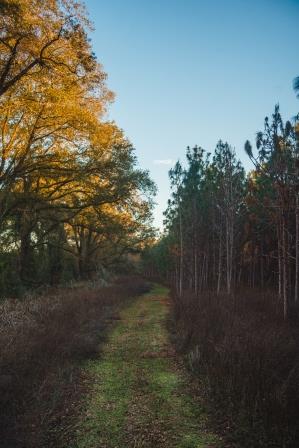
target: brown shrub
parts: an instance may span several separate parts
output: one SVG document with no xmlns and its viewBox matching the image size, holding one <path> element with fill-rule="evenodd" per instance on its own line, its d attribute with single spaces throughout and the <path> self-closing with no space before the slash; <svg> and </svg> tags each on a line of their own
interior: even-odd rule
<svg viewBox="0 0 299 448">
<path fill-rule="evenodd" d="M 233 446 L 248 447 L 290 447 L 294 448 L 299 446 L 299 336 L 298 321 L 284 323 L 281 318 L 281 305 L 271 291 L 264 293 L 252 290 L 239 292 L 234 298 L 223 295 L 218 297 L 213 293 L 204 293 L 198 298 L 187 291 L 181 299 L 174 296 L 174 320 L 177 345 L 182 352 L 186 353 L 190 367 L 202 379 L 210 399 L 218 410 L 218 422 L 227 433 Z"/>
<path fill-rule="evenodd" d="M 25 300 L 6 300 L 0 304 L 0 414 L 1 424 L 0 433 L 1 447 L 43 447 L 58 446 L 57 436 L 61 420 L 65 413 L 65 408 L 75 405 L 78 381 L 80 361 L 96 356 L 99 352 L 100 344 L 105 339 L 105 330 L 119 307 L 129 299 L 148 290 L 150 286 L 138 278 L 121 278 L 115 285 L 98 289 L 85 288 L 53 290 L 43 297 L 37 297 Z"/>
</svg>

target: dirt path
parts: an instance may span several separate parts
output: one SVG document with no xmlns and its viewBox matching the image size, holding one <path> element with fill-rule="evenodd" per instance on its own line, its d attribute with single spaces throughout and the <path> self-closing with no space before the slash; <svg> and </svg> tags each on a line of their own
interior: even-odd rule
<svg viewBox="0 0 299 448">
<path fill-rule="evenodd" d="M 167 299 L 167 289 L 156 287 L 152 292 L 141 297 L 121 313 L 120 318 L 110 335 L 100 359 L 90 362 L 87 368 L 88 374 L 92 379 L 93 386 L 86 400 L 86 412 L 77 430 L 77 441 L 74 447 L 81 448 L 137 448 L 141 447 L 172 448 L 205 448 L 218 446 L 216 438 L 205 431 L 205 415 L 199 403 L 192 399 L 188 392 L 187 377 L 183 369 L 176 360 L 173 350 L 168 340 L 165 321 L 168 312 Z"/>
</svg>

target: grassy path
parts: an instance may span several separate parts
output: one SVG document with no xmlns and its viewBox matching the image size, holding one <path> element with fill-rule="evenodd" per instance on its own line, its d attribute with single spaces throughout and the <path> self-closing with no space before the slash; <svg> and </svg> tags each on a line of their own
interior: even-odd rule
<svg viewBox="0 0 299 448">
<path fill-rule="evenodd" d="M 168 341 L 165 320 L 167 316 L 167 290 L 156 286 L 154 290 L 138 299 L 121 313 L 120 318 L 110 335 L 100 359 L 90 362 L 87 367 L 88 375 L 92 377 L 93 385 L 86 402 L 86 411 L 77 431 L 78 433 L 76 448 L 137 448 L 141 447 L 186 448 L 217 447 L 216 439 L 204 430 L 205 416 L 199 404 L 194 401 L 188 393 L 187 380 L 183 369 L 177 362 L 172 348 Z"/>
</svg>

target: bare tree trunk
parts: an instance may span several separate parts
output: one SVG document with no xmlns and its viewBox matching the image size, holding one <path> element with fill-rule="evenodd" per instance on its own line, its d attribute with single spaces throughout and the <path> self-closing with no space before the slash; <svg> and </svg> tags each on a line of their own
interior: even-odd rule
<svg viewBox="0 0 299 448">
<path fill-rule="evenodd" d="M 299 285 L 299 192 L 297 192 L 296 195 L 296 212 L 295 210 L 296 218 L 296 237 L 295 242 L 296 250 L 295 259 L 296 257 L 295 274 L 295 286 L 294 299 L 295 303 L 298 303 Z"/>
<path fill-rule="evenodd" d="M 287 261 L 287 235 L 286 228 L 285 217 L 283 217 L 282 232 L 282 252 L 283 274 L 283 295 L 284 315 L 284 319 L 287 319 L 288 315 L 288 282 Z"/>
<path fill-rule="evenodd" d="M 229 273 L 229 233 L 228 222 L 228 218 L 226 218 L 226 283 L 228 295 L 230 292 Z"/>
<path fill-rule="evenodd" d="M 219 240 L 219 251 L 218 268 L 218 273 L 217 290 L 217 295 L 219 295 L 221 287 L 222 268 L 222 226 L 221 229 Z"/>
<path fill-rule="evenodd" d="M 175 271 L 175 284 L 177 293 L 179 294 L 179 268 L 177 263 L 176 262 Z"/>
<path fill-rule="evenodd" d="M 194 290 L 197 297 L 198 294 L 198 265 L 197 252 L 197 248 L 195 249 L 194 260 Z"/>
<path fill-rule="evenodd" d="M 206 255 L 204 252 L 202 260 L 201 274 L 200 283 L 200 290 L 204 290 L 203 289 L 205 285 L 205 278 L 206 262 Z"/>
<path fill-rule="evenodd" d="M 180 258 L 179 283 L 179 294 L 180 298 L 182 296 L 183 284 L 183 265 L 184 261 L 183 246 L 183 237 L 182 222 L 181 209 L 179 209 L 179 216 L 180 234 Z"/>
<path fill-rule="evenodd" d="M 263 254 L 264 250 L 263 246 L 263 242 L 261 240 L 260 247 L 260 277 L 261 275 L 260 282 L 261 288 L 265 287 L 264 286 L 264 256 Z"/>
<path fill-rule="evenodd" d="M 216 270 L 216 247 L 215 238 L 215 234 L 213 231 L 213 242 L 212 240 L 213 248 L 213 265 L 212 280 L 212 284 L 214 283 L 217 277 Z M 214 226 L 213 227 L 214 229 Z"/>
<path fill-rule="evenodd" d="M 204 287 L 207 288 L 208 281 L 209 265 L 209 260 L 208 256 L 209 255 L 205 255 L 205 270 L 204 283 Z M 209 248 L 207 251 L 207 254 L 209 253 Z"/>
<path fill-rule="evenodd" d="M 31 272 L 32 262 L 31 234 L 28 228 L 28 224 L 26 219 L 25 212 L 22 217 L 22 221 L 20 235 L 20 277 L 23 283 L 25 283 L 29 281 L 30 276 L 32 276 L 34 272 Z"/>
<path fill-rule="evenodd" d="M 232 270 L 233 240 L 233 227 L 229 216 L 226 219 L 226 267 L 227 289 L 227 293 L 230 294 L 231 292 Z"/>
<path fill-rule="evenodd" d="M 282 296 L 282 254 L 281 243 L 281 239 L 280 222 L 277 226 L 277 240 L 278 260 L 278 292 L 280 299 Z"/>
<path fill-rule="evenodd" d="M 233 216 L 231 216 L 230 227 L 230 289 L 229 293 L 231 293 L 233 282 L 233 273 L 234 265 L 233 267 L 234 245 L 234 223 Z"/>
</svg>

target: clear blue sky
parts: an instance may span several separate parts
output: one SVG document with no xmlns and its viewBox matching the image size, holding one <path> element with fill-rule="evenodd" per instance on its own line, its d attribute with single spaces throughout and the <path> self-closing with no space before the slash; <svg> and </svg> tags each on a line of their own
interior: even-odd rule
<svg viewBox="0 0 299 448">
<path fill-rule="evenodd" d="M 161 226 L 169 192 L 168 172 L 171 161 L 183 160 L 186 146 L 199 145 L 211 152 L 219 139 L 226 140 L 234 147 L 246 168 L 251 168 L 242 148 L 246 139 L 254 140 L 256 132 L 262 128 L 264 116 L 272 113 L 275 103 L 280 103 L 283 116 L 286 120 L 299 112 L 299 103 L 292 89 L 292 80 L 299 72 L 299 0 L 138 0 L 85 0 L 86 5 L 96 30 L 91 36 L 94 50 L 108 75 L 108 87 L 116 93 L 116 100 L 110 110 L 109 118 L 116 121 L 133 143 L 141 166 L 149 170 L 159 189 L 155 214 L 156 225 Z"/>
</svg>

